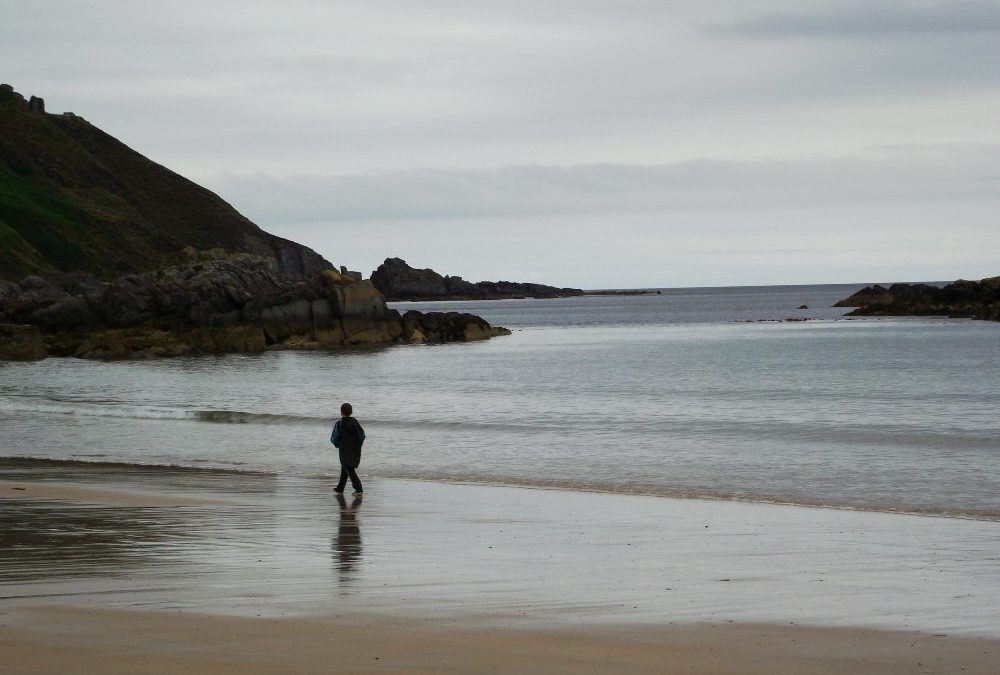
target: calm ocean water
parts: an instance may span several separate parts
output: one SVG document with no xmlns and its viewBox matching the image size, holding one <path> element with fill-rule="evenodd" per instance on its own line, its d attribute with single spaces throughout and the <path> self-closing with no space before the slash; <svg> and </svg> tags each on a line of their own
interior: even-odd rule
<svg viewBox="0 0 1000 675">
<path fill-rule="evenodd" d="M 661 295 L 456 303 L 405 303 L 399 309 L 454 309 L 473 312 L 514 330 L 513 335 L 480 343 L 399 347 L 342 353 L 292 352 L 111 363 L 66 359 L 0 364 L 0 455 L 86 461 L 176 465 L 325 476 L 339 472 L 328 431 L 340 402 L 350 400 L 369 434 L 361 469 L 362 477 L 407 477 L 733 499 L 1000 519 L 1000 324 L 946 319 L 844 319 L 831 305 L 861 285 L 664 290 Z"/>
</svg>

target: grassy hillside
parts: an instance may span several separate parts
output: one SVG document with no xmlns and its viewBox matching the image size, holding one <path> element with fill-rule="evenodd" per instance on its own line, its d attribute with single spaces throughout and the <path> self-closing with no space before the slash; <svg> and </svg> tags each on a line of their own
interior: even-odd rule
<svg viewBox="0 0 1000 675">
<path fill-rule="evenodd" d="M 137 153 L 78 116 L 47 114 L 36 105 L 31 107 L 9 87 L 0 87 L 0 278 L 17 279 L 29 274 L 83 271 L 106 277 L 152 269 L 182 261 L 185 246 L 198 250 L 221 249 L 231 252 L 246 252 L 273 258 L 283 274 L 296 277 L 333 266 L 312 250 L 263 231 L 218 196 Z"/>
</svg>

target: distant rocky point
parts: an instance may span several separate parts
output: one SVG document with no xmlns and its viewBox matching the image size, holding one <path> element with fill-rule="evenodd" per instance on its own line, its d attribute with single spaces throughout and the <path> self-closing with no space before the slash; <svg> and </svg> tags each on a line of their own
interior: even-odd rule
<svg viewBox="0 0 1000 675">
<path fill-rule="evenodd" d="M 653 289 L 613 289 L 609 290 L 588 290 L 583 293 L 587 295 L 604 296 L 628 296 L 651 295 L 662 295 L 662 291 Z"/>
<path fill-rule="evenodd" d="M 956 318 L 968 318 L 993 321 L 1000 321 L 1000 276 L 977 281 L 959 280 L 942 287 L 925 284 L 893 284 L 887 288 L 880 285 L 868 286 L 847 298 L 836 303 L 834 307 L 856 307 L 848 316 L 946 316 Z"/>
<path fill-rule="evenodd" d="M 574 288 L 558 288 L 541 284 L 504 281 L 491 282 L 487 281 L 469 282 L 457 276 L 444 276 L 431 269 L 415 269 L 399 258 L 388 258 L 371 274 L 371 280 L 375 287 L 391 301 L 424 300 L 469 300 L 531 298 L 555 298 L 583 295 L 583 290 Z"/>
</svg>

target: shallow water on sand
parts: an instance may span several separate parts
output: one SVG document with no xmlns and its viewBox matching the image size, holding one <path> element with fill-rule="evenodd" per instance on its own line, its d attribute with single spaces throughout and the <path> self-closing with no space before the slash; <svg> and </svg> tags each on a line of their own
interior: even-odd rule
<svg viewBox="0 0 1000 675">
<path fill-rule="evenodd" d="M 370 613 L 426 619 L 475 620 L 519 627 L 591 623 L 764 622 L 903 629 L 974 635 L 1000 636 L 995 610 L 1000 604 L 1000 587 L 996 583 L 1000 532 L 995 523 L 781 506 L 377 479 L 363 498 L 334 496 L 327 481 L 299 477 L 156 469 L 0 462 L 0 480 L 22 481 L 26 495 L 2 501 L 0 513 L 0 608 L 49 605 L 189 611 L 255 616 L 349 616 Z M 91 497 L 79 503 L 47 499 L 46 483 L 203 501 L 189 506 L 116 507 Z"/>
<path fill-rule="evenodd" d="M 0 456 L 246 469 L 288 476 L 328 475 L 339 469 L 327 437 L 338 403 L 350 399 L 367 431 L 361 477 L 403 477 L 731 499 L 1000 519 L 1000 324 L 944 319 L 845 320 L 831 304 L 859 287 L 841 286 L 665 290 L 661 295 L 460 303 L 401 304 L 399 308 L 472 311 L 515 330 L 512 336 L 480 343 L 402 347 L 341 353 L 283 353 L 119 363 L 51 359 L 40 363 L 0 364 Z"/>
</svg>

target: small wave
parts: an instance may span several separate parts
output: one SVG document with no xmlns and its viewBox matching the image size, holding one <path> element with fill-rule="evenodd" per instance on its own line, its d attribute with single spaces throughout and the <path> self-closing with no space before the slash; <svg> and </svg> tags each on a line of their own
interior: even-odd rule
<svg viewBox="0 0 1000 675">
<path fill-rule="evenodd" d="M 477 430 L 489 432 L 504 431 L 518 432 L 551 431 L 554 426 L 543 421 L 537 423 L 527 422 L 514 422 L 503 420 L 487 421 L 467 419 L 461 420 L 431 419 L 403 419 L 386 420 L 368 419 L 364 421 L 365 425 L 405 429 L 415 428 L 442 431 L 462 431 Z"/>
<path fill-rule="evenodd" d="M 34 400 L 0 400 L 0 413 L 95 417 L 146 420 L 171 420 L 226 424 L 314 425 L 329 426 L 335 421 L 333 417 L 280 413 L 266 413 L 219 409 L 194 410 L 156 406 L 112 404 L 97 402 L 65 401 L 56 399 Z M 496 431 L 529 431 L 550 428 L 544 423 L 531 423 L 523 422 L 425 419 L 391 419 L 385 420 L 366 418 L 363 424 L 393 428 L 420 428 L 446 431 L 453 430 L 482 429 Z"/>
<path fill-rule="evenodd" d="M 189 413 L 193 419 L 204 422 L 228 424 L 316 424 L 329 425 L 333 421 L 328 417 L 321 417 L 285 414 L 258 413 L 224 410 L 200 410 Z"/>
<path fill-rule="evenodd" d="M 327 425 L 331 423 L 330 418 L 301 415 L 258 413 L 228 410 L 196 410 L 151 406 L 112 405 L 101 403 L 75 402 L 51 400 L 46 402 L 30 401 L 0 401 L 0 413 L 13 413 L 86 417 L 98 417 L 145 420 L 181 420 L 228 424 L 320 424 Z"/>
<path fill-rule="evenodd" d="M 144 406 L 124 406 L 53 401 L 49 402 L 13 401 L 0 401 L 0 413 L 22 413 L 52 415 L 73 416 L 113 417 L 145 419 L 183 419 L 188 415 L 184 410 Z"/>
<path fill-rule="evenodd" d="M 83 459 L 86 455 L 79 455 L 71 459 L 44 457 L 36 457 L 28 455 L 13 455 L 9 456 L 0 456 L 0 467 L 9 468 L 26 468 L 42 466 L 116 469 L 126 471 L 154 471 L 187 472 L 207 474 L 232 475 L 276 476 L 276 472 L 260 469 L 252 469 L 210 466 L 194 466 L 187 464 L 144 462 L 98 459 Z"/>
</svg>

